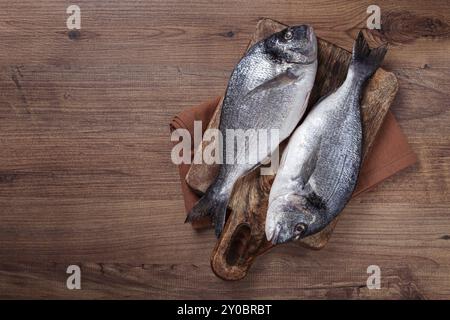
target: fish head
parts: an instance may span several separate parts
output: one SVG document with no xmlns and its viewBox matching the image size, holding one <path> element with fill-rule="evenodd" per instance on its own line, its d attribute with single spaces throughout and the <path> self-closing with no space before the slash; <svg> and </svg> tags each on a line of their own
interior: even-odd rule
<svg viewBox="0 0 450 320">
<path fill-rule="evenodd" d="M 272 242 L 274 244 L 279 244 L 294 240 L 300 239 L 317 232 L 317 227 L 320 223 L 320 217 L 316 211 L 310 208 L 308 202 L 309 201 L 302 196 L 295 194 L 290 194 L 276 197 L 269 205 L 269 206 L 266 218 L 265 231 L 267 240 Z"/>
<path fill-rule="evenodd" d="M 279 61 L 290 63 L 303 64 L 310 64 L 317 60 L 317 40 L 313 28 L 308 25 L 300 25 L 298 26 L 292 26 L 274 34 L 266 39 L 264 43 L 265 50 L 274 58 Z"/>
</svg>

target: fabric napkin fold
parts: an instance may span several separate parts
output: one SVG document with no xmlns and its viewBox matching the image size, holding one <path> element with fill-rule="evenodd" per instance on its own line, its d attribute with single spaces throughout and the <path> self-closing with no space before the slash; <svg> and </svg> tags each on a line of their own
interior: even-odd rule
<svg viewBox="0 0 450 320">
<path fill-rule="evenodd" d="M 408 144 L 407 140 L 393 114 L 389 110 L 370 151 L 362 166 L 356 188 L 354 192 L 353 197 L 369 190 L 384 180 L 398 172 L 414 164 L 417 160 L 416 156 Z M 174 117 L 170 125 L 171 131 L 178 129 L 187 129 L 193 137 L 194 131 L 194 121 L 202 121 L 203 126 L 202 131 L 203 133 L 221 99 L 219 96 L 214 99 L 184 110 Z M 192 190 L 186 182 L 185 178 L 190 168 L 190 164 L 180 164 L 179 171 L 181 183 L 181 189 L 184 199 L 186 213 L 189 212 L 198 200 L 199 196 Z M 198 229 L 210 226 L 211 224 L 210 220 L 207 216 L 205 219 L 192 222 L 193 228 Z M 194 152 L 194 148 L 192 144 L 191 160 L 193 158 Z"/>
</svg>

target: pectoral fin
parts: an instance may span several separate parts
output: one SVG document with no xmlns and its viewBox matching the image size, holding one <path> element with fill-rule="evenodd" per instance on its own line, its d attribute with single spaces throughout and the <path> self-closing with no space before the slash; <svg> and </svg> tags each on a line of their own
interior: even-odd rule
<svg viewBox="0 0 450 320">
<path fill-rule="evenodd" d="M 319 157 L 321 140 L 320 139 L 318 144 L 307 157 L 304 162 L 300 169 L 298 176 L 294 179 L 298 181 L 300 181 L 301 187 L 305 190 L 308 183 L 315 170 L 318 160 Z"/>
<path fill-rule="evenodd" d="M 265 82 L 251 90 L 243 97 L 244 100 L 248 99 L 257 94 L 264 91 L 270 90 L 276 88 L 282 88 L 297 81 L 302 77 L 293 73 L 291 69 L 287 69 L 286 71 L 271 79 Z"/>
</svg>

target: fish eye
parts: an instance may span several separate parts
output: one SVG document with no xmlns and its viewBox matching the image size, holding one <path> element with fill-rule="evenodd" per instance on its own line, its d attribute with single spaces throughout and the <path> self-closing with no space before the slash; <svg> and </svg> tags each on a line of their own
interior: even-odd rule
<svg viewBox="0 0 450 320">
<path fill-rule="evenodd" d="M 285 40 L 291 40 L 293 38 L 293 34 L 292 31 L 289 30 L 285 32 L 284 36 Z"/>
<path fill-rule="evenodd" d="M 299 223 L 295 226 L 294 230 L 296 234 L 301 235 L 306 229 L 306 225 L 303 223 Z"/>
</svg>

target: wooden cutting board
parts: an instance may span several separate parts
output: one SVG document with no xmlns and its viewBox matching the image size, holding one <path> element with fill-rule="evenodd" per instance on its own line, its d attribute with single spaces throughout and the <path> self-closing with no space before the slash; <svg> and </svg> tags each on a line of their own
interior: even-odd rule
<svg viewBox="0 0 450 320">
<path fill-rule="evenodd" d="M 260 175 L 259 168 L 236 182 L 229 204 L 229 215 L 222 234 L 213 251 L 211 258 L 211 266 L 215 274 L 219 277 L 226 280 L 236 280 L 244 278 L 256 257 L 274 246 L 266 240 L 264 229 L 270 189 L 275 176 Z M 372 144 L 398 89 L 398 84 L 395 75 L 380 68 L 368 82 L 364 90 L 361 103 L 363 127 L 363 160 L 367 154 Z M 318 67 L 315 83 L 309 102 L 309 108 L 316 103 L 319 98 L 336 89 L 345 79 L 351 57 L 351 53 L 324 40 L 318 38 Z M 219 169 L 219 165 L 193 164 L 186 177 L 186 181 L 193 189 L 203 193 L 214 180 Z M 258 23 L 254 34 L 247 49 L 260 40 L 285 28 L 285 25 L 270 19 L 261 19 Z M 320 249 L 327 243 L 339 218 L 336 218 L 321 232 L 300 240 L 300 245 L 313 249 Z M 221 102 L 217 108 L 207 128 L 218 128 L 220 120 Z M 204 141 L 196 152 L 200 152 L 210 142 Z M 287 142 L 280 146 L 280 154 Z"/>
</svg>

